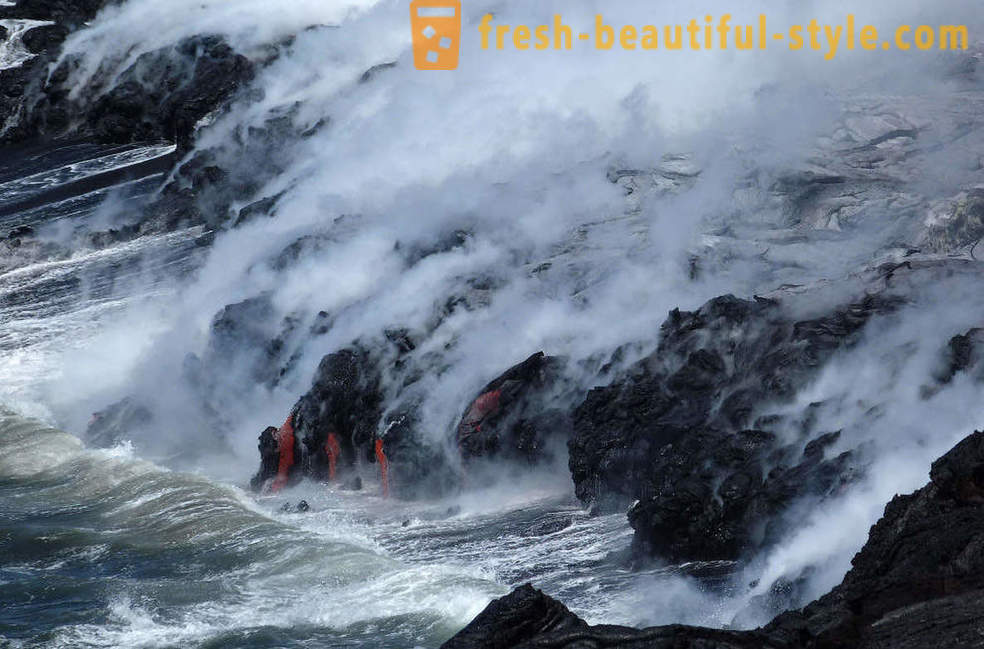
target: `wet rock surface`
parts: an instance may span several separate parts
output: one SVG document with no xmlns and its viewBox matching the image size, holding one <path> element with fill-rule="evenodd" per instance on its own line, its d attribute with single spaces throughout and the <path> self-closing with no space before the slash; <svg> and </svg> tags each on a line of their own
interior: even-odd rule
<svg viewBox="0 0 984 649">
<path fill-rule="evenodd" d="M 225 108 L 251 84 L 259 64 L 234 51 L 221 36 L 198 34 L 168 47 L 142 54 L 125 69 L 113 70 L 114 61 L 105 61 L 94 77 L 83 83 L 74 78 L 80 62 L 74 56 L 61 57 L 63 43 L 72 33 L 84 28 L 103 8 L 115 4 L 114 0 L 25 0 L 10 6 L 0 6 L 0 18 L 27 28 L 6 33 L 20 63 L 0 70 L 0 144 L 15 157 L 31 158 L 32 150 L 55 149 L 63 153 L 73 147 L 120 145 L 147 146 L 174 142 L 175 153 L 56 188 L 29 204 L 9 203 L 0 206 L 0 215 L 21 212 L 47 202 L 67 199 L 103 186 L 170 172 L 193 146 L 195 134 L 205 118 Z M 20 238 L 4 244 L 12 265 L 23 265 L 37 259 L 65 257 L 69 249 L 81 247 L 103 248 L 144 236 L 197 226 L 218 227 L 228 218 L 228 207 L 238 197 L 246 196 L 255 188 L 221 182 L 229 174 L 215 165 L 196 165 L 197 155 L 172 176 L 163 176 L 167 186 L 127 211 L 129 224 L 80 233 L 70 245 L 20 246 Z"/>
<path fill-rule="evenodd" d="M 39 25 L 23 34 L 21 45 L 33 56 L 21 65 L 0 70 L 0 143 L 5 145 L 38 137 L 26 126 L 19 123 L 19 117 L 25 109 L 28 99 L 42 88 L 48 73 L 48 67 L 56 58 L 62 43 L 69 34 L 94 17 L 105 6 L 112 4 L 111 0 L 22 0 L 11 6 L 0 6 L 0 19 L 25 20 L 55 23 L 50 25 Z"/>
<path fill-rule="evenodd" d="M 32 138 L 87 138 L 100 143 L 124 143 L 148 141 L 176 141 L 183 150 L 190 146 L 196 123 L 225 102 L 254 76 L 253 64 L 235 52 L 219 37 L 200 36 L 187 39 L 174 47 L 145 54 L 115 79 L 112 88 L 86 88 L 76 96 L 69 96 L 72 61 L 62 63 L 44 83 L 34 79 L 36 94 L 23 104 L 17 127 L 4 135 L 7 142 Z M 61 45 L 50 31 L 34 35 L 32 29 L 31 42 L 39 52 L 48 53 Z M 43 55 L 36 60 L 45 61 L 49 56 Z M 51 42 L 44 48 L 44 38 Z M 62 29 L 57 34 L 68 35 Z"/>
<path fill-rule="evenodd" d="M 984 433 L 976 431 L 933 464 L 928 485 L 910 495 L 896 496 L 886 507 L 883 517 L 872 527 L 867 543 L 852 561 L 852 567 L 840 585 L 800 611 L 785 613 L 760 629 L 749 631 L 725 631 L 673 625 L 640 630 L 613 626 L 589 626 L 556 601 L 527 585 L 490 604 L 471 624 L 444 645 L 443 649 L 494 649 L 543 647 L 574 649 L 624 648 L 725 649 L 750 647 L 797 649 L 968 647 L 981 645 L 979 618 L 984 607 L 984 489 Z"/>
<path fill-rule="evenodd" d="M 469 649 L 473 647 L 492 649 L 506 649 L 522 645 L 525 641 L 545 634 L 584 631 L 589 627 L 563 605 L 528 584 L 517 589 L 507 596 L 494 601 L 462 631 L 443 645 L 441 649 Z"/>
<path fill-rule="evenodd" d="M 120 443 L 152 422 L 153 414 L 148 408 L 132 398 L 128 397 L 100 411 L 93 414 L 86 432 L 86 441 L 91 445 L 98 448 L 110 448 Z"/>
</svg>

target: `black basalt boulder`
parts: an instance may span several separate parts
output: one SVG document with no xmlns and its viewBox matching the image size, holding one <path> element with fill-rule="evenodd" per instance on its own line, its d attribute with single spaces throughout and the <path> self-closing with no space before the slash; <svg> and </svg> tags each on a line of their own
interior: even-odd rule
<svg viewBox="0 0 984 649">
<path fill-rule="evenodd" d="M 284 480 L 295 481 L 302 477 L 320 480 L 351 478 L 349 470 L 364 458 L 374 462 L 373 446 L 381 415 L 380 375 L 376 363 L 368 353 L 356 345 L 325 356 L 320 362 L 310 389 L 298 400 L 281 428 L 266 428 L 259 438 L 261 467 L 250 483 L 254 489 L 260 489 L 281 472 L 285 470 Z M 281 445 L 291 443 L 290 455 L 283 459 Z"/>
<path fill-rule="evenodd" d="M 87 427 L 85 438 L 87 443 L 98 448 L 107 448 L 118 445 L 121 441 L 139 436 L 141 430 L 151 423 L 153 419 L 153 415 L 151 411 L 132 397 L 127 397 L 93 414 Z"/>
<path fill-rule="evenodd" d="M 522 362 L 512 367 L 485 386 L 471 402 L 463 414 L 456 428 L 456 442 L 464 460 L 495 457 L 518 460 L 532 464 L 544 459 L 549 452 L 550 442 L 557 439 L 565 440 L 570 437 L 571 425 L 568 412 L 557 399 L 563 391 L 563 360 L 538 352 Z"/>
<path fill-rule="evenodd" d="M 744 300 L 731 296 L 715 298 L 694 312 L 673 311 L 661 327 L 659 347 L 609 386 L 593 389 L 574 413 L 574 434 L 570 442 L 570 467 L 578 498 L 602 510 L 616 510 L 638 500 L 628 516 L 636 531 L 635 546 L 644 554 L 672 560 L 734 559 L 774 539 L 777 516 L 798 497 L 823 497 L 840 488 L 857 473 L 851 454 L 828 454 L 832 432 L 804 426 L 796 442 L 780 441 L 767 419 L 753 421 L 759 407 L 790 400 L 838 350 L 851 348 L 872 316 L 891 312 L 900 304 L 896 298 L 871 295 L 811 319 L 795 319 L 777 301 L 764 299 Z"/>
<path fill-rule="evenodd" d="M 527 583 L 504 597 L 495 600 L 461 632 L 443 645 L 441 649 L 507 649 L 518 646 L 526 639 L 550 633 L 583 630 L 588 626 L 563 605 Z"/>
</svg>

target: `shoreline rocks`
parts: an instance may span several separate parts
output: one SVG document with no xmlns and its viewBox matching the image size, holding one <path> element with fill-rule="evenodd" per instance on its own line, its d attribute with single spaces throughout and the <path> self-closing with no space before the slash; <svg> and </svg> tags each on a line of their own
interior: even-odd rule
<svg viewBox="0 0 984 649">
<path fill-rule="evenodd" d="M 378 461 L 373 446 L 381 413 L 381 398 L 378 370 L 367 352 L 355 346 L 324 356 L 319 366 L 311 388 L 297 401 L 282 428 L 267 427 L 259 437 L 261 465 L 250 486 L 256 491 L 270 485 L 275 491 L 305 477 L 317 480 L 334 480 L 356 465 L 362 456 L 371 462 Z"/>
<path fill-rule="evenodd" d="M 484 387 L 465 410 L 456 428 L 456 442 L 464 461 L 480 458 L 497 458 L 518 460 L 532 465 L 543 459 L 552 438 L 568 439 L 572 430 L 568 412 L 550 403 L 551 392 L 557 390 L 562 380 L 563 363 L 561 359 L 547 356 L 541 351 L 508 370 Z"/>
<path fill-rule="evenodd" d="M 834 498 L 865 474 L 868 464 L 866 438 L 855 430 L 863 421 L 846 421 L 847 431 L 823 427 L 837 400 L 785 408 L 837 356 L 850 352 L 877 318 L 886 326 L 919 295 L 920 288 L 960 274 L 977 278 L 978 264 L 936 259 L 882 265 L 852 279 L 849 287 L 838 286 L 826 302 L 821 288 L 789 288 L 746 301 L 726 294 L 691 312 L 673 311 L 661 327 L 658 350 L 621 372 L 608 386 L 592 389 L 582 401 L 564 360 L 538 352 L 483 386 L 465 407 L 445 447 L 423 437 L 412 392 L 383 394 L 385 368 L 403 362 L 415 347 L 405 336 L 392 335 L 385 352 L 366 352 L 358 344 L 324 358 L 312 386 L 292 410 L 291 466 L 282 481 L 306 477 L 323 481 L 358 465 L 379 464 L 400 498 L 431 497 L 480 480 L 485 471 L 468 480 L 472 465 L 512 462 L 521 467 L 550 462 L 558 447 L 567 440 L 569 466 L 577 497 L 596 511 L 626 510 L 634 532 L 631 561 L 738 561 L 779 541 L 794 505 Z M 976 373 L 982 347 L 978 330 L 955 336 L 940 352 L 939 371 L 925 375 L 924 399 L 960 373 Z M 252 484 L 259 489 L 281 474 L 280 427 L 265 430 L 260 440 L 261 468 Z M 876 402 L 864 416 L 879 417 Z M 261 349 L 263 336 L 256 336 L 252 349 Z"/>
<path fill-rule="evenodd" d="M 964 272 L 975 278 L 981 270 L 972 261 L 939 259 L 886 264 L 855 277 L 854 299 L 824 300 L 824 287 L 783 289 L 768 296 L 745 300 L 729 295 L 715 298 L 693 312 L 672 311 L 660 330 L 658 348 L 607 386 L 592 389 L 573 413 L 574 434 L 569 444 L 571 473 L 579 500 L 598 511 L 629 510 L 636 557 L 675 561 L 736 560 L 776 543 L 789 507 L 806 499 L 821 501 L 842 491 L 864 473 L 867 461 L 862 446 L 854 437 L 845 440 L 842 430 L 822 428 L 823 412 L 837 404 L 811 403 L 791 414 L 790 405 L 835 357 L 851 352 L 874 320 L 886 321 L 917 298 L 922 288 Z M 978 333 L 955 337 L 942 355 L 939 376 L 927 376 L 924 398 L 976 362 Z M 877 417 L 877 404 L 869 405 L 871 416 Z M 860 427 L 860 421 L 841 424 Z"/>
<path fill-rule="evenodd" d="M 984 472 L 984 432 L 975 432 L 931 465 L 929 484 L 909 495 L 897 496 L 886 506 L 884 515 L 871 529 L 867 543 L 853 559 L 851 568 L 840 585 L 803 609 L 782 614 L 762 628 L 748 631 L 729 631 L 677 625 L 644 629 L 602 625 L 590 627 L 557 601 L 527 585 L 495 601 L 459 633 L 443 645 L 441 649 L 515 649 L 541 647 L 556 649 L 699 649 L 779 648 L 788 649 L 962 648 L 981 645 L 979 619 L 984 610 Z"/>
<path fill-rule="evenodd" d="M 394 494 L 406 499 L 441 495 L 461 484 L 462 475 L 441 447 L 423 438 L 418 428 L 417 403 L 411 398 L 385 415 L 381 363 L 388 362 L 357 344 L 323 357 L 310 389 L 295 404 L 288 419 L 293 429 L 293 440 L 284 435 L 283 428 L 267 427 L 258 439 L 262 466 L 250 482 L 254 491 L 275 484 L 277 479 L 291 484 L 304 477 L 324 482 L 343 478 L 366 462 L 386 468 L 387 490 L 392 484 Z M 466 409 L 447 444 L 456 448 L 464 465 L 479 462 L 513 462 L 524 467 L 553 460 L 553 450 L 562 448 L 570 433 L 569 416 L 558 400 L 563 399 L 568 387 L 563 379 L 563 361 L 540 352 L 504 372 L 484 387 Z M 395 337 L 396 361 L 411 348 Z M 292 455 L 284 476 L 283 458 L 287 454 Z"/>
</svg>

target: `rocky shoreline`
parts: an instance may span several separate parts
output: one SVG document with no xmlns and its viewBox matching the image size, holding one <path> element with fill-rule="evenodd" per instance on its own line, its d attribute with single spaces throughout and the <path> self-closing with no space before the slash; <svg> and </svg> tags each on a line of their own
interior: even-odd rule
<svg viewBox="0 0 984 649">
<path fill-rule="evenodd" d="M 845 394 L 804 399 L 827 371 L 878 338 L 880 373 L 891 379 L 922 341 L 898 329 L 905 313 L 936 307 L 926 295 L 979 285 L 984 272 L 980 243 L 984 240 L 984 97 L 977 74 L 980 57 L 968 55 L 944 73 L 955 91 L 945 97 L 863 97 L 842 108 L 843 118 L 795 168 L 751 170 L 732 191 L 727 205 L 751 205 L 740 214 L 713 214 L 689 255 L 689 281 L 753 262 L 769 294 L 719 296 L 698 306 L 672 310 L 640 338 L 580 359 L 497 340 L 500 365 L 455 397 L 455 418 L 437 431 L 427 412 L 428 375 L 447 372 L 460 330 L 441 331 L 448 323 L 488 307 L 508 281 L 493 272 L 472 272 L 440 286 L 420 327 L 388 322 L 332 345 L 323 343 L 346 314 L 315 302 L 282 314 L 268 287 L 207 306 L 202 345 L 184 355 L 174 381 L 194 397 L 186 405 L 220 445 L 230 426 L 222 410 L 228 375 L 269 393 L 289 383 L 292 406 L 275 421 L 257 421 L 259 466 L 249 485 L 258 493 L 277 492 L 307 479 L 352 491 L 370 486 L 386 497 L 422 500 L 482 486 L 498 470 L 569 472 L 577 501 L 592 513 L 624 512 L 633 532 L 630 562 L 742 561 L 778 545 L 797 506 L 828 504 L 871 475 L 877 439 L 866 433 L 885 413 L 886 403 Z M 147 236 L 195 227 L 195 246 L 209 251 L 217 233 L 276 218 L 281 193 L 263 196 L 263 186 L 286 166 L 284 141 L 305 141 L 330 126 L 326 118 L 302 130 L 292 120 L 299 105 L 278 106 L 220 146 L 198 147 L 198 129 L 237 103 L 258 102 L 263 90 L 250 85 L 292 42 L 269 43 L 264 55 L 238 53 L 221 35 L 200 34 L 145 54 L 111 78 L 96 75 L 82 87 L 71 87 L 79 61 L 61 56 L 64 42 L 112 1 L 25 0 L 0 7 L 0 21 L 37 21 L 22 33 L 0 26 L 0 41 L 23 49 L 24 64 L 0 70 L 0 147 L 28 160 L 38 147 L 163 146 L 167 152 L 129 168 L 1 206 L 0 216 L 132 178 L 163 175 L 160 191 L 133 210 L 139 217 L 125 226 L 87 231 L 69 243 L 45 239 L 30 225 L 14 224 L 0 233 L 3 271 Z M 984 434 L 977 432 L 934 463 L 929 486 L 891 502 L 841 585 L 814 603 L 751 632 L 675 626 L 641 630 L 588 625 L 558 602 L 528 586 L 497 600 L 445 649 L 528 647 L 720 647 L 899 647 L 984 645 L 973 615 L 984 603 L 980 572 L 984 506 Z M 549 256 L 510 259 L 535 279 L 562 268 L 555 290 L 571 290 L 570 304 L 582 304 L 588 234 L 616 222 L 631 223 L 631 244 L 651 236 L 641 216 L 645 201 L 692 192 L 703 174 L 688 155 L 665 155 L 649 168 L 611 168 L 601 178 L 625 200 L 624 212 L 580 224 L 551 244 Z M 946 332 L 919 375 L 915 408 L 954 383 L 984 384 L 984 336 L 981 328 Z M 243 273 L 287 275 L 360 226 L 359 215 L 340 214 L 322 230 L 289 232 L 290 241 Z M 153 428 L 161 406 L 135 392 L 94 413 L 85 442 L 103 448 Z M 479 234 L 458 222 L 430 241 L 385 240 L 394 265 L 408 275 L 440 257 L 471 250 Z M 936 190 L 921 181 L 944 146 L 953 147 L 956 168 Z M 854 237 L 876 241 L 864 254 L 832 254 Z M 373 83 L 397 63 L 381 62 L 352 83 Z M 784 600 L 766 606 L 772 615 L 798 602 Z M 298 368 L 313 347 L 315 363 Z"/>
<path fill-rule="evenodd" d="M 441 446 L 427 446 L 411 407 L 384 418 L 381 376 L 388 363 L 400 363 L 401 353 L 397 345 L 385 359 L 356 346 L 324 357 L 311 388 L 290 412 L 291 430 L 267 428 L 259 440 L 263 466 L 253 480 L 254 488 L 268 487 L 276 479 L 281 487 L 305 477 L 321 481 L 342 474 L 362 457 L 374 463 L 384 444 L 397 497 L 418 497 L 462 484 L 463 467 L 474 461 L 531 465 L 551 462 L 550 449 L 565 443 L 575 492 L 583 504 L 598 512 L 626 510 L 635 534 L 635 556 L 680 562 L 738 560 L 777 542 L 785 526 L 784 515 L 795 503 L 835 496 L 863 477 L 870 459 L 852 431 L 817 428 L 818 416 L 837 403 L 815 402 L 790 412 L 791 399 L 818 376 L 834 356 L 848 354 L 872 319 L 889 320 L 925 289 L 941 282 L 981 277 L 980 263 L 968 259 L 913 259 L 872 269 L 851 281 L 860 297 L 820 308 L 822 287 L 783 291 L 749 300 L 726 296 L 712 300 L 694 312 L 672 311 L 662 326 L 658 350 L 586 394 L 572 388 L 564 361 L 538 353 L 490 382 L 466 405 L 446 447 L 459 455 L 460 465 L 449 463 Z M 980 380 L 981 338 L 973 330 L 955 337 L 938 352 L 938 373 L 922 376 L 926 398 L 960 374 Z M 247 322 L 229 323 L 230 310 L 214 326 L 243 329 Z M 258 346 L 277 347 L 259 339 Z M 260 372 L 270 376 L 275 365 Z"/>
<path fill-rule="evenodd" d="M 984 433 L 976 431 L 933 464 L 929 484 L 914 493 L 896 497 L 886 506 L 884 516 L 872 527 L 866 544 L 852 561 L 852 567 L 839 586 L 801 610 L 784 613 L 763 628 L 747 631 L 714 630 L 679 625 L 644 629 L 609 626 L 589 626 L 560 603 L 527 584 L 491 604 L 470 624 L 441 649 L 519 649 L 536 647 L 558 649 L 725 649 L 768 648 L 772 649 L 982 647 L 980 613 L 984 597 Z"/>
</svg>

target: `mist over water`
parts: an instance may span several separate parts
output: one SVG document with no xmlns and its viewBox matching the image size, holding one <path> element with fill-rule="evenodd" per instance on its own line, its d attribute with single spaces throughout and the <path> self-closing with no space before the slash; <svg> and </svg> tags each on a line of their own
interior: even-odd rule
<svg viewBox="0 0 984 649">
<path fill-rule="evenodd" d="M 124 583 L 51 636 L 50 646 L 152 646 L 225 640 L 238 646 L 301 645 L 308 637 L 327 646 L 437 646 L 509 587 L 531 579 L 593 622 L 755 626 L 769 617 L 747 607 L 779 577 L 796 578 L 810 567 L 800 604 L 836 585 L 890 497 L 922 485 L 931 461 L 984 421 L 980 385 L 960 376 L 927 397 L 925 389 L 950 338 L 984 323 L 984 299 L 971 274 L 913 286 L 906 308 L 871 321 L 858 345 L 836 357 L 792 403 L 763 407 L 763 414 L 796 413 L 819 402 L 817 429 L 842 432 L 830 454 L 861 447 L 866 476 L 834 499 L 797 504 L 787 515 L 785 540 L 714 586 L 673 566 L 631 574 L 604 558 L 627 547 L 631 533 L 622 514 L 591 518 L 575 503 L 564 467 L 436 502 L 400 504 L 303 485 L 285 499 L 308 499 L 317 514 L 307 518 L 277 512 L 281 500 L 256 500 L 240 491 L 257 467 L 256 436 L 266 425 L 279 424 L 310 383 L 321 358 L 356 341 L 386 358 L 388 330 L 406 330 L 416 344 L 404 363 L 384 367 L 385 408 L 395 411 L 409 399 L 419 404 L 420 430 L 443 448 L 464 407 L 487 382 L 536 351 L 567 358 L 570 378 L 584 391 L 598 384 L 597 369 L 625 344 L 617 370 L 654 351 L 662 322 L 671 308 L 693 309 L 717 295 L 760 296 L 785 285 L 827 285 L 792 305 L 806 313 L 864 293 L 863 268 L 900 256 L 928 219 L 925 209 L 872 199 L 848 221 L 801 227 L 775 188 L 791 172 L 817 171 L 851 143 L 897 118 L 927 131 L 925 152 L 906 168 L 907 193 L 944 200 L 980 181 L 979 152 L 932 129 L 940 108 L 961 102 L 967 86 L 950 74 L 954 57 L 945 53 L 839 51 L 833 62 L 810 50 L 757 52 L 482 51 L 476 25 L 485 12 L 506 24 L 547 25 L 558 12 L 576 30 L 588 31 L 599 12 L 611 26 L 686 23 L 692 18 L 733 12 L 735 24 L 753 23 L 762 11 L 778 29 L 813 19 L 840 25 L 848 12 L 889 32 L 900 24 L 968 24 L 973 36 L 981 13 L 966 2 L 765 3 L 755 12 L 714 0 L 693 8 L 670 3 L 474 1 L 465 6 L 460 70 L 450 74 L 414 70 L 405 1 L 126 0 L 68 38 L 60 61 L 73 61 L 73 96 L 94 100 L 143 55 L 201 33 L 223 35 L 234 49 L 266 65 L 232 105 L 201 121 L 188 162 L 206 151 L 234 184 L 251 188 L 233 211 L 270 198 L 260 214 L 236 228 L 221 225 L 208 251 L 193 250 L 200 228 L 146 239 L 0 274 L 3 316 L 0 404 L 80 437 L 94 411 L 129 396 L 155 414 L 124 448 L 85 451 L 75 437 L 4 415 L 0 485 L 25 521 L 59 530 L 51 552 L 34 554 L 26 537 L 8 572 L 25 575 L 48 571 L 91 585 L 114 573 L 87 573 L 93 560 L 152 567 Z M 283 373 L 275 382 L 258 380 L 253 369 L 263 351 L 245 339 L 216 364 L 209 329 L 222 307 L 259 298 L 269 307 L 255 324 L 266 340 L 281 336 Z M 128 221 L 132 194 L 108 194 L 84 215 L 91 225 Z M 105 267 L 138 254 L 142 261 L 107 287 L 85 283 Z M 62 539 L 77 522 L 112 530 L 112 538 Z M 30 290 L 43 308 L 18 312 L 11 295 Z M 192 596 L 193 568 L 163 567 L 169 556 L 208 573 Z M 528 531 L 559 520 L 570 524 L 539 539 Z M 189 358 L 205 365 L 205 383 L 189 381 Z M 30 498 L 55 509 L 51 516 L 19 509 Z M 61 303 L 56 281 L 71 276 L 74 297 Z M 64 241 L 73 230 L 51 223 L 41 234 Z M 310 335 L 327 314 L 332 326 L 322 335 Z"/>
<path fill-rule="evenodd" d="M 867 53 L 878 65 L 858 66 L 860 53 L 827 64 L 812 52 L 662 52 L 652 55 L 589 51 L 518 53 L 480 51 L 468 23 L 490 10 L 502 21 L 538 24 L 560 11 L 569 23 L 588 25 L 598 7 L 494 4 L 468 7 L 460 75 L 419 75 L 411 66 L 404 5 L 397 2 L 326 7 L 324 3 L 299 3 L 283 13 L 260 3 L 191 3 L 187 10 L 129 1 L 71 39 L 62 57 L 83 56 L 74 87 L 82 93 L 100 68 L 124 67 L 141 54 L 211 27 L 245 52 L 294 36 L 253 84 L 263 96 L 242 101 L 200 131 L 198 149 L 214 149 L 223 168 L 260 183 L 254 198 L 277 197 L 271 218 L 222 234 L 195 282 L 154 322 L 169 332 L 153 345 L 157 354 L 141 368 L 119 363 L 118 379 L 129 393 L 135 374 L 159 392 L 162 374 L 175 383 L 185 352 L 202 352 L 209 323 L 220 306 L 269 293 L 277 316 L 294 318 L 303 330 L 322 310 L 332 315 L 333 329 L 306 347 L 280 390 L 248 400 L 254 404 L 233 427 L 252 437 L 258 421 L 279 421 L 325 353 L 396 326 L 429 333 L 413 360 L 439 354 L 445 373 L 427 372 L 427 427 L 441 438 L 472 392 L 509 363 L 541 349 L 581 360 L 635 340 L 652 345 L 656 327 L 671 307 L 692 307 L 721 292 L 748 295 L 787 282 L 837 276 L 867 261 L 892 235 L 878 236 L 882 223 L 863 224 L 854 241 L 799 249 L 795 268 L 778 270 L 752 260 L 734 260 L 698 282 L 687 282 L 689 253 L 700 248 L 709 223 L 780 228 L 784 216 L 768 205 L 768 176 L 805 163 L 818 135 L 831 133 L 845 108 L 840 92 L 908 91 L 916 71 L 897 78 L 891 70 L 914 63 L 886 53 Z M 610 170 L 655 168 L 664 155 L 690 154 L 689 167 L 700 171 L 699 190 L 676 196 L 642 191 L 630 196 L 605 176 Z M 430 332 L 438 304 L 480 282 L 498 287 L 487 308 L 458 311 Z M 621 3 L 603 9 L 611 24 L 690 18 L 683 9 Z M 778 3 L 769 19 L 779 24 L 840 15 L 828 5 L 794 13 Z M 271 261 L 299 238 L 314 236 L 318 245 L 288 268 L 271 268 Z M 413 250 L 434 247 L 460 230 L 468 233 L 466 244 L 412 265 Z M 867 8 L 870 21 L 902 19 L 911 6 Z M 234 371 L 222 378 L 238 399 L 249 382 Z M 922 93 L 935 60 L 928 56 L 916 63 Z M 734 192 L 753 173 L 766 176 L 739 197 Z M 287 133 L 264 128 L 272 116 L 291 124 Z M 367 69 L 394 62 L 365 83 L 360 80 Z M 946 15 L 956 20 L 964 12 L 955 2 Z"/>
</svg>

